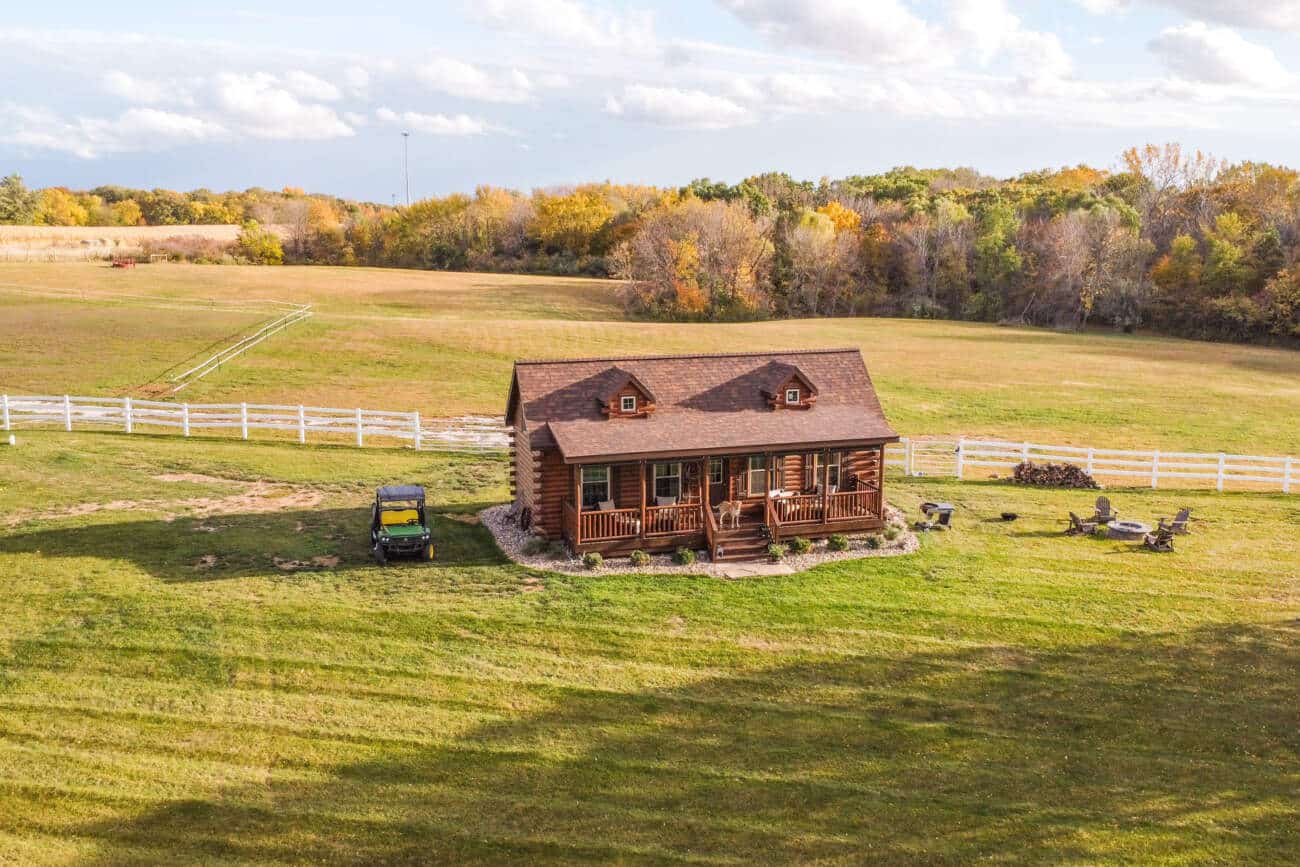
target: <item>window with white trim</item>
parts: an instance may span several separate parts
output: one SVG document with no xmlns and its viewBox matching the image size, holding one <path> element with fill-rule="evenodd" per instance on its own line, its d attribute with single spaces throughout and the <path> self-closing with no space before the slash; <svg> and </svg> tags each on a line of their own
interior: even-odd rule
<svg viewBox="0 0 1300 867">
<path fill-rule="evenodd" d="M 757 496 L 764 494 L 767 489 L 767 477 L 766 458 L 762 455 L 752 455 L 748 459 L 746 478 L 748 494 Z"/>
<path fill-rule="evenodd" d="M 805 488 L 814 489 L 822 483 L 822 467 L 821 454 L 816 452 L 804 455 L 805 479 Z M 829 474 L 829 484 L 837 488 L 840 484 L 842 452 L 836 451 L 829 453 L 829 460 L 826 464 Z"/>
<path fill-rule="evenodd" d="M 654 493 L 656 498 L 662 497 L 679 498 L 681 490 L 681 463 L 676 461 L 671 463 L 655 463 L 653 467 Z"/>
<path fill-rule="evenodd" d="M 627 413 L 634 413 L 637 409 L 637 398 L 633 395 L 626 395 L 621 397 L 620 407 L 622 412 Z"/>
<path fill-rule="evenodd" d="M 599 502 L 610 499 L 610 468 L 606 466 L 583 466 L 581 473 L 582 509 L 587 510 L 595 510 L 598 506 Z"/>
<path fill-rule="evenodd" d="M 709 461 L 708 473 L 709 471 L 709 481 L 711 485 L 719 485 L 723 484 L 723 462 L 721 458 L 711 458 Z"/>
<path fill-rule="evenodd" d="M 800 389 L 796 387 L 791 388 L 787 388 L 785 392 L 785 402 L 788 404 L 800 404 Z"/>
</svg>

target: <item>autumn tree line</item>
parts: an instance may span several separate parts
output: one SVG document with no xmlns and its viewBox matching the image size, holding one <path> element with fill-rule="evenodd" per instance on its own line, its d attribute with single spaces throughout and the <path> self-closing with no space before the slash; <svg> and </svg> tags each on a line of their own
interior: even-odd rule
<svg viewBox="0 0 1300 867">
<path fill-rule="evenodd" d="M 0 184 L 0 223 L 107 219 L 123 224 L 245 223 L 239 241 L 229 249 L 186 258 L 232 257 L 236 261 L 317 263 L 604 276 L 623 280 L 625 304 L 635 317 L 677 321 L 880 315 L 1032 324 L 1074 329 L 1092 324 L 1131 330 L 1140 327 L 1194 338 L 1300 344 L 1300 171 L 1261 163 L 1231 164 L 1172 144 L 1129 149 L 1114 172 L 1082 166 L 995 179 L 969 169 L 895 169 L 882 174 L 811 182 L 772 172 L 731 184 L 701 179 L 676 189 L 606 183 L 524 193 L 490 187 L 393 208 L 283 190 L 217 194 L 99 188 L 83 193 L 61 190 L 26 191 L 15 177 Z"/>
</svg>

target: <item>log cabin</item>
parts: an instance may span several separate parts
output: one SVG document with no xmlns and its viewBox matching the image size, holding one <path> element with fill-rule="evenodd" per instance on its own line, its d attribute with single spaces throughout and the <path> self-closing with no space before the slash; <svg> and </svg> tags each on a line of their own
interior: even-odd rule
<svg viewBox="0 0 1300 867">
<path fill-rule="evenodd" d="M 505 419 L 512 432 L 511 481 L 515 512 L 523 525 L 548 538 L 562 540 L 576 553 L 627 554 L 634 550 L 671 551 L 679 547 L 706 550 L 715 561 L 765 557 L 768 544 L 799 536 L 811 539 L 883 527 L 883 447 L 899 439 L 885 417 L 858 349 L 817 350 L 529 361 L 515 362 Z M 721 521 L 719 505 L 740 503 L 738 520 Z"/>
</svg>

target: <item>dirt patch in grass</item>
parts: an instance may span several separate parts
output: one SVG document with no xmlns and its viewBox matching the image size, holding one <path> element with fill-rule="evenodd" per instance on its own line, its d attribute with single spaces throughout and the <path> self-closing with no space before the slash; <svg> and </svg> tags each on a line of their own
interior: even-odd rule
<svg viewBox="0 0 1300 867">
<path fill-rule="evenodd" d="M 31 521 L 81 517 L 101 512 L 161 512 L 168 521 L 183 517 L 207 518 L 218 515 L 279 512 L 315 508 L 324 500 L 324 493 L 313 489 L 296 489 L 285 492 L 284 486 L 267 482 L 236 482 L 229 480 L 220 480 L 243 486 L 241 492 L 219 497 L 196 497 L 177 500 L 117 500 L 104 503 L 82 503 L 56 510 L 16 512 L 6 520 L 6 526 L 13 527 Z M 208 532 L 215 532 L 216 528 L 203 524 L 198 528 Z"/>
<path fill-rule="evenodd" d="M 476 526 L 481 524 L 481 519 L 479 515 L 475 514 L 449 513 L 441 516 L 453 521 L 467 525 Z"/>
<path fill-rule="evenodd" d="M 195 473 L 165 473 L 152 476 L 155 480 L 170 483 L 220 484 L 232 484 L 237 485 L 245 483 L 236 480 Z"/>
<path fill-rule="evenodd" d="M 193 565 L 194 570 L 205 571 L 212 569 L 218 564 L 219 560 L 217 554 L 205 554 L 196 561 Z"/>
<path fill-rule="evenodd" d="M 288 572 L 311 569 L 324 569 L 337 567 L 340 561 L 339 556 L 330 555 L 326 556 L 316 556 L 308 560 L 296 560 L 277 557 L 273 558 L 274 565 L 282 571 Z"/>
</svg>

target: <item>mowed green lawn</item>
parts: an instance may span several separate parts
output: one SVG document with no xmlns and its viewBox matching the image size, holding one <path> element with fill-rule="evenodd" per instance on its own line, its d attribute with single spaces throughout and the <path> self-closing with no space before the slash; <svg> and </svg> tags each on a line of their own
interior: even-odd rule
<svg viewBox="0 0 1300 867">
<path fill-rule="evenodd" d="M 95 264 L 0 264 L 0 298 L 21 306 L 35 303 L 3 291 L 5 285 L 77 288 L 89 297 L 111 292 L 158 295 L 181 302 L 277 299 L 314 305 L 317 316 L 274 337 L 184 392 L 193 402 L 238 400 L 419 410 L 427 415 L 500 414 L 514 358 L 840 346 L 861 347 L 892 422 L 905 434 L 1008 437 L 1053 443 L 1262 454 L 1300 454 L 1300 352 L 1102 333 L 1074 334 L 963 323 L 880 319 L 836 319 L 737 324 L 657 324 L 625 321 L 618 300 L 618 285 L 610 281 L 369 269 L 152 265 L 121 272 Z M 168 358 L 196 352 L 230 326 L 200 311 L 140 310 L 129 319 L 131 330 L 159 334 L 159 340 L 117 340 L 108 352 L 98 350 L 100 335 L 113 332 L 117 307 L 89 300 L 73 315 L 64 301 L 0 320 L 0 389 L 9 391 L 127 393 Z M 47 326 L 58 339 L 43 339 Z"/>
<path fill-rule="evenodd" d="M 1087 509 L 1089 494 L 929 480 L 892 480 L 888 495 L 903 507 L 938 497 L 958 504 L 956 530 L 927 537 L 917 556 L 836 564 L 793 576 L 733 581 L 684 577 L 560 576 L 505 564 L 483 528 L 456 520 L 505 497 L 499 462 L 407 452 L 51 432 L 22 434 L 18 448 L 0 452 L 0 861 L 26 864 L 492 862 L 755 863 L 759 862 L 1292 863 L 1300 837 L 1300 578 L 1300 500 L 1279 495 L 1111 492 L 1122 514 L 1147 520 L 1189 504 L 1198 519 L 1173 555 L 1152 555 L 1124 543 L 1060 536 L 1065 511 Z M 420 480 L 433 490 L 439 560 L 378 569 L 366 559 L 367 499 L 378 482 Z M 1008 507 L 1023 515 L 1013 524 L 989 519 Z"/>
</svg>

